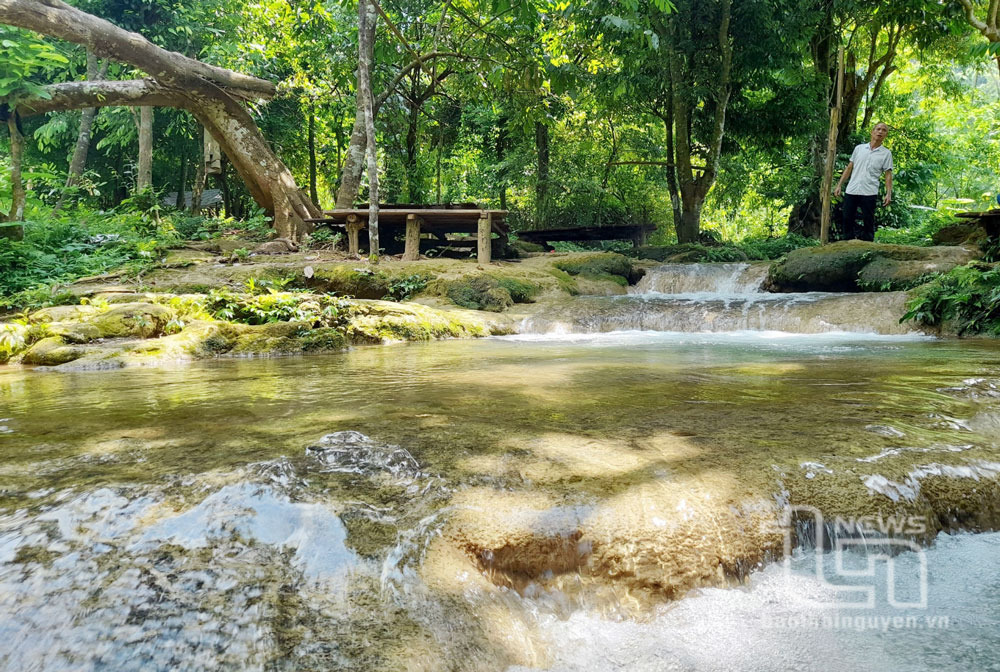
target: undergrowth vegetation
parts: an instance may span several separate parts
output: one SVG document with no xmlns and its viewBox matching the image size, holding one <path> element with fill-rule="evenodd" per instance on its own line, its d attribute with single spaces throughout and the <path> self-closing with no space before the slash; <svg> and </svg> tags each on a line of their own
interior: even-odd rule
<svg viewBox="0 0 1000 672">
<path fill-rule="evenodd" d="M 990 264 L 976 262 L 965 266 L 961 266 L 939 276 L 915 292 L 901 321 L 912 320 L 928 326 L 941 326 L 950 322 L 958 334 L 983 334 L 1000 335 L 1000 269 Z"/>
</svg>

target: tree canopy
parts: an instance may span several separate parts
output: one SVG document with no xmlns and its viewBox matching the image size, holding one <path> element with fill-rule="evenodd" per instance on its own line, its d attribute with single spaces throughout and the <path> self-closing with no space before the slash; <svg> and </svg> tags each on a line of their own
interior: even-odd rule
<svg viewBox="0 0 1000 672">
<path fill-rule="evenodd" d="M 514 229 L 655 223 L 660 241 L 695 242 L 706 235 L 729 238 L 794 231 L 816 236 L 818 195 L 839 48 L 845 51 L 845 103 L 838 134 L 838 166 L 877 119 L 890 123 L 889 145 L 896 152 L 900 200 L 879 217 L 897 225 L 950 202 L 983 205 L 1000 185 L 1000 138 L 995 130 L 1000 89 L 997 0 L 747 0 L 593 0 L 370 0 L 374 15 L 369 67 L 362 67 L 356 1 L 283 2 L 120 0 L 0 0 L 0 109 L 13 142 L 1 150 L 0 211 L 14 218 L 56 207 L 111 208 L 136 195 L 140 136 L 138 106 L 158 107 L 152 126 L 152 187 L 156 194 L 200 192 L 206 184 L 203 127 L 219 144 L 226 159 L 213 178 L 223 188 L 227 215 L 248 218 L 260 207 L 283 236 L 300 237 L 319 208 L 367 202 L 374 180 L 365 176 L 368 141 L 360 75 L 370 78 L 373 164 L 382 202 L 470 202 L 510 210 Z"/>
</svg>

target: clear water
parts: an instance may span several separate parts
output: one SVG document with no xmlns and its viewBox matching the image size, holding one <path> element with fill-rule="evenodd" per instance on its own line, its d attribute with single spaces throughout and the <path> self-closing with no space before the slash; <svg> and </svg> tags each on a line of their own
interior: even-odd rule
<svg viewBox="0 0 1000 672">
<path fill-rule="evenodd" d="M 987 669 L 997 661 L 995 536 L 943 536 L 929 553 L 932 612 L 951 616 L 950 628 L 877 632 L 777 627 L 763 618 L 814 613 L 802 598 L 825 590 L 800 563 L 789 577 L 747 549 L 731 525 L 782 500 L 815 501 L 827 509 L 862 501 L 897 507 L 942 506 L 949 493 L 928 467 L 987 470 L 1000 460 L 1000 348 L 991 343 L 836 333 L 806 336 L 767 332 L 712 334 L 633 332 L 564 337 L 534 336 L 365 348 L 330 357 L 209 362 L 174 368 L 62 374 L 0 368 L 0 668 L 12 670 L 166 669 L 828 669 L 833 659 L 847 669 Z M 997 506 L 986 476 L 980 476 L 967 507 L 954 513 L 970 527 L 989 528 Z M 703 566 L 709 554 L 756 569 L 743 588 L 715 589 Z M 892 499 L 865 484 L 873 477 L 921 489 L 915 501 Z M 698 597 L 671 602 L 700 582 Z M 515 538 L 526 519 L 536 535 Z"/>
</svg>

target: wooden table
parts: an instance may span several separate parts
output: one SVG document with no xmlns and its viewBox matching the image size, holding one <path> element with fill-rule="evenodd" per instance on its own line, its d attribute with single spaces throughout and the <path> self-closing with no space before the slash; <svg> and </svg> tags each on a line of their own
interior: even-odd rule
<svg viewBox="0 0 1000 672">
<path fill-rule="evenodd" d="M 476 235 L 476 245 L 479 264 L 489 263 L 493 256 L 493 234 L 497 235 L 499 253 L 506 248 L 509 229 L 505 221 L 508 211 L 477 208 L 472 204 L 462 204 L 457 207 L 393 204 L 379 207 L 379 231 L 385 234 L 387 252 L 395 246 L 395 236 L 405 230 L 403 260 L 414 261 L 419 259 L 422 234 L 427 233 L 433 236 L 442 244 L 448 244 L 447 234 L 463 233 Z M 321 226 L 344 227 L 348 236 L 348 250 L 351 255 L 359 255 L 359 233 L 368 226 L 369 211 L 367 207 L 350 209 L 339 209 L 324 211 L 324 217 L 305 221 Z"/>
</svg>

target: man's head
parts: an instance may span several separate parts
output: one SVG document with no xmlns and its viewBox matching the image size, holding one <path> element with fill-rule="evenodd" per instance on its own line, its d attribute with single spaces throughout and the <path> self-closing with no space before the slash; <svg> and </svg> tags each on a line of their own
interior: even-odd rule
<svg viewBox="0 0 1000 672">
<path fill-rule="evenodd" d="M 871 133 L 871 144 L 875 146 L 881 145 L 887 136 L 888 134 L 888 126 L 883 121 L 874 126 Z"/>
</svg>

